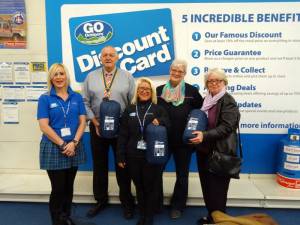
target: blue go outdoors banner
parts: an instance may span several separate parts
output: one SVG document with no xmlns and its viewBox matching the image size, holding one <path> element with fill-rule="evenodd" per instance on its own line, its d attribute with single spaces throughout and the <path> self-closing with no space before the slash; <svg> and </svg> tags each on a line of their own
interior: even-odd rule
<svg viewBox="0 0 300 225">
<path fill-rule="evenodd" d="M 168 74 L 169 68 L 171 63 L 174 58 L 173 33 L 171 12 L 170 9 L 158 9 L 156 10 L 151 10 L 101 15 L 73 18 L 69 20 L 70 28 L 70 33 L 72 48 L 72 52 L 74 60 L 75 77 L 77 82 L 82 82 L 89 72 L 101 66 L 99 59 L 101 48 L 106 45 L 110 45 L 115 47 L 119 55 L 119 64 L 120 68 L 124 69 L 134 74 L 135 77 L 144 76 L 163 75 Z"/>
</svg>

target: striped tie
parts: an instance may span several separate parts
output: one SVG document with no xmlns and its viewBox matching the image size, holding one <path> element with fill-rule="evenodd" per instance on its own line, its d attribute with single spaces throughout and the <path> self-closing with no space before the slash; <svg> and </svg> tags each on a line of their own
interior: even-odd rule
<svg viewBox="0 0 300 225">
<path fill-rule="evenodd" d="M 106 87 L 109 88 L 110 88 L 111 82 L 112 82 L 112 78 L 113 74 L 109 73 L 107 73 L 106 75 L 105 73 L 105 77 Z M 109 98 L 110 96 L 110 90 L 109 92 L 106 88 L 104 91 L 104 97 L 105 97 Z"/>
</svg>

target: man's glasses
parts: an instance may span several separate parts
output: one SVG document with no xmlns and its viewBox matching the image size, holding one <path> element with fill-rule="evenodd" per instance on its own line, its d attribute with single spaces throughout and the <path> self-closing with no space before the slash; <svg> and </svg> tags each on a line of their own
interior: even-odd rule
<svg viewBox="0 0 300 225">
<path fill-rule="evenodd" d="M 116 54 L 115 53 L 111 53 L 111 54 L 106 53 L 100 56 L 104 57 L 108 57 L 112 58 L 116 56 Z"/>
</svg>

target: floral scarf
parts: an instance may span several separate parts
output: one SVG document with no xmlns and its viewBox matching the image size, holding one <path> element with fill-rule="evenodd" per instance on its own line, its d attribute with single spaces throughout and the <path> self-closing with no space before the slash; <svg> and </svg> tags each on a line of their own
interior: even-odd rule
<svg viewBox="0 0 300 225">
<path fill-rule="evenodd" d="M 182 104 L 183 104 L 185 96 L 185 83 L 183 79 L 176 87 L 173 87 L 170 82 L 170 81 L 167 82 L 162 91 L 162 93 L 161 97 L 167 102 L 171 102 L 174 106 L 178 106 Z"/>
</svg>

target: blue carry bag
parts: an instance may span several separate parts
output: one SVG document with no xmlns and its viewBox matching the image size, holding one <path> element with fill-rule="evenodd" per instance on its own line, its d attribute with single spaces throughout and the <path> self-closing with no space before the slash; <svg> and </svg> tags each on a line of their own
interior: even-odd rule
<svg viewBox="0 0 300 225">
<path fill-rule="evenodd" d="M 146 158 L 149 163 L 154 164 L 164 164 L 167 162 L 168 158 L 168 144 L 167 131 L 166 127 L 162 126 L 158 126 L 154 125 L 152 123 L 147 126 L 146 131 L 146 139 L 147 145 Z"/>
<path fill-rule="evenodd" d="M 191 111 L 188 117 L 187 124 L 184 131 L 183 136 L 183 141 L 186 145 L 187 144 L 189 143 L 189 139 L 196 137 L 196 135 L 192 133 L 195 131 L 204 131 L 207 129 L 208 121 L 207 114 L 199 109 L 195 109 Z"/>
<path fill-rule="evenodd" d="M 121 108 L 120 104 L 116 101 L 107 99 L 104 99 L 100 105 L 100 136 L 102 137 L 111 139 L 112 138 L 116 138 L 118 134 L 120 118 Z"/>
</svg>

